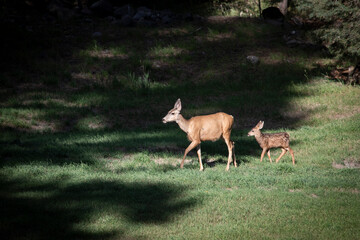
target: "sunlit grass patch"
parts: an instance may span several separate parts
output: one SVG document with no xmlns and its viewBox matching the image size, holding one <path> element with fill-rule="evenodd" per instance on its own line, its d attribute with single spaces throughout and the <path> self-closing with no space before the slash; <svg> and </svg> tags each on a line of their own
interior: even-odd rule
<svg viewBox="0 0 360 240">
<path fill-rule="evenodd" d="M 206 36 L 208 41 L 222 41 L 226 39 L 234 39 L 235 35 L 231 32 L 223 30 L 225 29 L 219 30 L 221 29 L 212 28 L 208 27 Z"/>
<path fill-rule="evenodd" d="M 186 52 L 185 50 L 171 45 L 167 46 L 158 45 L 158 46 L 153 47 L 148 54 L 151 57 L 163 57 L 176 56 Z"/>
<path fill-rule="evenodd" d="M 56 125 L 54 122 L 50 122 L 42 121 L 40 116 L 45 112 L 41 110 L 37 110 L 30 108 L 8 108 L 0 110 L 0 121 L 2 126 L 7 127 L 25 129 L 37 131 L 43 131 L 54 130 Z"/>
<path fill-rule="evenodd" d="M 80 58 L 81 57 L 90 57 L 102 59 L 125 59 L 129 58 L 130 53 L 131 52 L 127 51 L 126 47 L 119 45 L 121 46 L 115 46 L 107 47 L 103 46 L 95 40 L 93 40 L 92 45 L 89 46 L 88 49 L 82 50 L 78 53 Z"/>
<path fill-rule="evenodd" d="M 104 129 L 110 127 L 109 125 L 102 117 L 98 116 L 89 116 L 91 117 L 86 117 L 77 122 L 77 128 L 80 129 L 91 129 L 95 130 Z"/>
</svg>

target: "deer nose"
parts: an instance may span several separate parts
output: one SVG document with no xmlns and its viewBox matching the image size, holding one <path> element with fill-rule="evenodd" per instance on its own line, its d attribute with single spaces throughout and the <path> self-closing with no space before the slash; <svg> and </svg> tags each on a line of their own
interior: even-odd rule
<svg viewBox="0 0 360 240">
<path fill-rule="evenodd" d="M 162 120 L 163 123 L 166 123 L 166 121 L 164 117 Z"/>
</svg>

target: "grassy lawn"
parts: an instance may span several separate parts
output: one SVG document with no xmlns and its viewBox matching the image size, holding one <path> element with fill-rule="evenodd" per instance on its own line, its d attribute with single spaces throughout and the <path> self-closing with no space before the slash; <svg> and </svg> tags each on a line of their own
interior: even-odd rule
<svg viewBox="0 0 360 240">
<path fill-rule="evenodd" d="M 7 27 L 13 33 L 5 36 L 4 55 L 7 61 L 1 66 L 0 115 L 0 238 L 5 239 L 360 239 L 360 137 L 360 88 L 329 80 L 324 75 L 333 63 L 332 59 L 323 52 L 297 48 L 288 48 L 282 41 L 282 30 L 252 19 L 213 17 L 203 22 L 185 23 L 169 27 L 143 28 L 122 28 L 97 19 L 90 25 L 78 19 L 71 23 L 51 26 L 35 25 L 30 33 L 16 25 Z M 227 148 L 223 141 L 202 143 L 202 150 L 205 172 L 198 172 L 199 164 L 194 151 L 189 154 L 183 170 L 178 168 L 188 142 L 186 136 L 175 123 L 163 124 L 161 120 L 179 97 L 182 101 L 184 117 L 224 111 L 234 116 L 235 124 L 232 135 L 239 167 L 226 172 Z M 290 135 L 290 144 L 295 154 L 296 166 L 292 165 L 289 152 L 277 164 L 269 162 L 266 156 L 260 164 L 261 149 L 253 137 L 247 137 L 247 133 L 260 119 L 265 122 L 263 132 L 287 131 Z M 260 63 L 254 67 L 245 60 L 249 54 L 260 57 Z M 93 31 L 102 31 L 103 37 L 95 39 L 91 38 Z M 273 149 L 272 154 L 274 160 L 282 151 Z"/>
</svg>

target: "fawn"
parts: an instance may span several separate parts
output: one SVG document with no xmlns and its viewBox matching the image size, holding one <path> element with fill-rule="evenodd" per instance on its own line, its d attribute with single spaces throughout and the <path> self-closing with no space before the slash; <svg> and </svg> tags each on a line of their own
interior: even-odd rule
<svg viewBox="0 0 360 240">
<path fill-rule="evenodd" d="M 182 116 L 180 112 L 182 108 L 180 99 L 178 99 L 175 104 L 173 109 L 170 110 L 166 116 L 162 119 L 163 123 L 172 122 L 176 122 L 183 131 L 187 133 L 187 136 L 191 143 L 186 149 L 181 163 L 180 168 L 183 168 L 185 158 L 189 151 L 196 147 L 200 166 L 200 171 L 203 171 L 203 166 L 201 158 L 201 148 L 200 146 L 202 141 L 217 141 L 220 137 L 224 139 L 228 149 L 229 154 L 226 169 L 228 172 L 231 161 L 233 161 L 235 167 L 237 167 L 235 156 L 234 147 L 234 142 L 230 140 L 231 132 L 234 120 L 233 116 L 227 114 L 222 112 L 217 113 L 208 115 L 198 116 L 193 117 L 187 120 Z"/>
<path fill-rule="evenodd" d="M 294 166 L 295 164 L 295 160 L 293 150 L 290 148 L 289 143 L 290 139 L 289 138 L 289 134 L 285 132 L 269 134 L 265 134 L 261 133 L 260 129 L 262 129 L 264 125 L 264 121 L 259 121 L 259 122 L 250 132 L 249 130 L 248 136 L 255 136 L 255 138 L 263 150 L 261 156 L 260 162 L 262 162 L 262 160 L 266 152 L 269 158 L 270 162 L 272 162 L 270 155 L 270 149 L 273 148 L 281 148 L 282 152 L 278 158 L 276 159 L 276 163 L 280 160 L 287 151 L 289 151 L 292 157 L 292 161 Z"/>
</svg>

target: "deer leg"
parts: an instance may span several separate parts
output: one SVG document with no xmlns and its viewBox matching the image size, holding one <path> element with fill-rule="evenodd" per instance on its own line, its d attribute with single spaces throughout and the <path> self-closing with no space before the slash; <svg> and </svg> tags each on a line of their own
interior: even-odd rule
<svg viewBox="0 0 360 240">
<path fill-rule="evenodd" d="M 232 155 L 234 166 L 237 167 L 236 159 L 235 154 L 235 144 L 236 143 L 232 142 L 232 154 L 234 155 Z"/>
<path fill-rule="evenodd" d="M 200 142 L 194 141 L 186 148 L 186 149 L 181 163 L 180 168 L 183 168 L 184 163 L 185 159 L 185 158 L 188 153 L 189 152 L 198 145 L 200 144 Z"/>
<path fill-rule="evenodd" d="M 261 154 L 261 157 L 260 162 L 262 162 L 264 156 L 267 151 L 267 150 L 268 149 L 264 148 Z"/>
<path fill-rule="evenodd" d="M 270 148 L 267 152 L 267 155 L 271 163 L 272 163 L 272 160 L 270 156 Z"/>
<path fill-rule="evenodd" d="M 285 148 L 282 148 L 282 152 L 278 158 L 276 159 L 276 163 L 278 163 L 278 162 L 283 156 L 287 151 Z"/>
<path fill-rule="evenodd" d="M 292 158 L 293 165 L 295 165 L 294 151 L 293 153 L 293 151 L 289 146 L 287 150 L 289 150 L 290 154 L 291 154 Z"/>
<path fill-rule="evenodd" d="M 224 138 L 226 143 L 228 147 L 228 152 L 229 152 L 227 165 L 226 170 L 227 172 L 229 169 L 229 168 L 232 158 L 233 152 L 232 154 L 233 147 L 232 142 L 228 139 L 230 138 Z"/>
<path fill-rule="evenodd" d="M 199 145 L 201 144 L 197 145 L 197 154 L 199 159 L 200 171 L 203 171 L 203 166 L 201 156 L 201 145 Z"/>
</svg>

